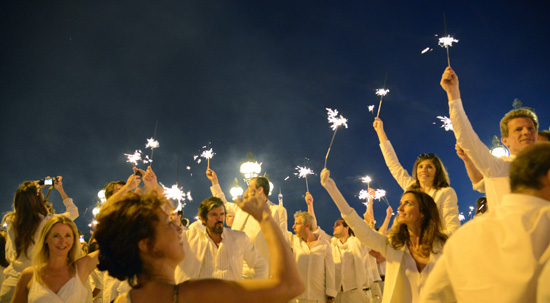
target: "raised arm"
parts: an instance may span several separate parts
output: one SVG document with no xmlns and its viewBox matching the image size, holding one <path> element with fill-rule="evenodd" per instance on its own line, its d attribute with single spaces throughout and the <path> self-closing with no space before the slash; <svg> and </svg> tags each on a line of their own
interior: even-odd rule
<svg viewBox="0 0 550 303">
<path fill-rule="evenodd" d="M 308 192 L 306 192 L 305 199 L 307 205 L 308 211 L 309 214 L 314 218 L 316 227 L 315 225 L 312 230 L 316 230 L 317 226 L 317 222 L 314 210 L 313 202 L 314 200 L 312 195 Z"/>
<path fill-rule="evenodd" d="M 486 177 L 503 177 L 508 175 L 508 165 L 505 160 L 492 156 L 488 147 L 482 142 L 474 131 L 472 126 L 464 110 L 462 103 L 459 87 L 459 82 L 458 77 L 451 67 L 447 67 L 444 72 L 441 79 L 440 84 L 447 94 L 450 113 L 450 117 L 453 127 L 453 131 L 459 145 L 470 158 L 481 174 Z"/>
<path fill-rule="evenodd" d="M 472 161 L 471 159 L 460 146 L 458 143 L 455 146 L 456 151 L 459 158 L 463 160 L 467 173 L 474 187 L 477 184 L 482 180 L 483 180 L 483 176 Z"/>
<path fill-rule="evenodd" d="M 353 208 L 350 207 L 338 189 L 334 181 L 330 177 L 330 171 L 324 168 L 321 174 L 321 184 L 327 191 L 339 209 L 344 219 L 353 230 L 358 239 L 369 247 L 378 251 L 385 255 L 386 253 L 388 241 L 386 237 L 376 232 L 369 227 L 366 222 L 361 219 Z"/>
<path fill-rule="evenodd" d="M 13 295 L 10 302 L 13 303 L 28 303 L 29 285 L 33 277 L 34 271 L 34 267 L 26 267 L 22 272 L 17 282 Z"/>
<path fill-rule="evenodd" d="M 225 208 L 231 210 L 235 215 L 236 213 L 238 208 L 236 204 L 228 201 L 227 200 L 219 184 L 219 181 L 217 175 L 213 169 L 207 168 L 206 173 L 207 178 L 211 181 L 212 186 L 210 188 L 211 192 L 213 196 L 219 198 L 224 202 Z"/>
<path fill-rule="evenodd" d="M 400 163 L 391 143 L 388 139 L 385 133 L 383 128 L 383 124 L 382 120 L 377 117 L 373 123 L 373 126 L 378 135 L 380 142 L 380 147 L 386 164 L 391 173 L 394 178 L 398 183 L 403 190 L 407 190 L 415 181 L 403 167 Z"/>
<path fill-rule="evenodd" d="M 75 220 L 79 215 L 78 208 L 74 203 L 72 199 L 66 194 L 64 190 L 62 181 L 63 177 L 62 176 L 58 176 L 55 181 L 54 183 L 54 187 L 59 193 L 63 200 L 63 203 L 66 209 L 65 213 L 60 214 L 72 220 Z"/>
<path fill-rule="evenodd" d="M 269 250 L 271 278 L 263 280 L 250 280 L 238 281 L 216 280 L 211 279 L 190 281 L 180 284 L 179 288 L 181 296 L 180 302 L 218 302 L 221 297 L 226 302 L 287 302 L 304 291 L 304 285 L 300 278 L 293 255 L 278 226 L 273 219 L 267 204 L 261 200 L 255 191 L 247 189 L 242 198 L 236 201 L 240 208 L 247 212 L 255 219 L 259 221 L 261 229 L 265 236 Z"/>
<path fill-rule="evenodd" d="M 134 169 L 134 174 L 130 175 L 127 180 L 125 185 L 119 190 L 110 197 L 107 200 L 102 206 L 100 212 L 101 214 L 101 210 L 105 209 L 114 202 L 117 201 L 127 193 L 137 188 L 141 181 L 141 176 L 136 174 L 137 169 L 135 167 Z"/>
<path fill-rule="evenodd" d="M 386 215 L 385 219 L 378 232 L 383 235 L 387 235 L 387 231 L 393 212 L 393 208 L 392 210 L 391 206 L 388 206 L 387 210 L 386 208 Z"/>
</svg>

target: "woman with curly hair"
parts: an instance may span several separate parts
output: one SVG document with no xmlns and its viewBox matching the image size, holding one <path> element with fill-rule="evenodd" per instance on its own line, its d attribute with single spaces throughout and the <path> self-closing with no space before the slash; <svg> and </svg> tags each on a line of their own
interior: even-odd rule
<svg viewBox="0 0 550 303">
<path fill-rule="evenodd" d="M 302 292 L 304 288 L 289 248 L 279 228 L 275 223 L 266 203 L 259 199 L 257 193 L 247 190 L 238 205 L 259 221 L 268 243 L 271 256 L 271 272 L 272 278 L 264 280 L 254 280 L 234 281 L 211 279 L 191 280 L 175 285 L 174 274 L 175 267 L 185 258 L 184 243 L 178 225 L 169 219 L 173 206 L 171 202 L 155 191 L 142 195 L 128 192 L 117 200 L 108 200 L 98 215 L 96 230 L 94 234 L 100 248 L 99 269 L 108 271 L 111 276 L 121 280 L 127 279 L 132 288 L 129 292 L 119 296 L 115 302 L 155 302 L 159 303 L 170 302 L 287 302 Z M 147 183 L 156 178 L 149 169 L 143 180 L 150 189 Z"/>
<path fill-rule="evenodd" d="M 38 303 L 45 302 L 92 302 L 91 293 L 86 285 L 89 276 L 97 266 L 97 251 L 81 257 L 82 252 L 78 237 L 78 231 L 73 221 L 62 215 L 55 215 L 48 220 L 41 231 L 33 252 L 32 266 L 25 269 L 22 273 L 18 282 L 11 302 L 15 303 L 24 302 Z"/>
<path fill-rule="evenodd" d="M 4 218 L 7 228 L 6 257 L 11 264 L 4 270 L 5 278 L 0 291 L 0 302 L 10 302 L 18 280 L 20 275 L 23 270 L 31 265 L 32 250 L 41 231 L 44 225 L 53 215 L 47 209 L 43 194 L 40 186 L 37 181 L 25 181 L 19 187 L 14 196 L 14 211 L 7 214 Z M 53 186 L 60 194 L 63 199 L 63 203 L 66 207 L 66 211 L 63 215 L 74 221 L 78 216 L 78 209 L 73 202 L 64 191 L 62 181 L 62 177 L 58 176 Z"/>
<path fill-rule="evenodd" d="M 450 185 L 450 181 L 446 171 L 439 157 L 432 153 L 419 155 L 413 167 L 412 176 L 402 167 L 392 146 L 388 139 L 383 127 L 383 121 L 376 117 L 373 126 L 379 138 L 381 151 L 382 151 L 385 161 L 392 175 L 404 191 L 411 190 L 421 191 L 431 196 L 436 203 L 444 232 L 449 235 L 456 231 L 460 226 L 459 214 L 457 202 L 457 196 L 455 190 Z"/>
<path fill-rule="evenodd" d="M 442 231 L 439 213 L 433 198 L 424 192 L 412 190 L 406 191 L 402 196 L 398 210 L 399 214 L 396 223 L 391 229 L 388 237 L 378 233 L 369 227 L 348 204 L 338 189 L 335 183 L 330 177 L 330 172 L 325 168 L 321 174 L 321 183 L 330 195 L 342 214 L 343 218 L 354 231 L 357 238 L 371 249 L 380 252 L 386 259 L 387 263 L 383 296 L 383 302 L 419 302 L 420 293 L 427 278 L 441 254 L 442 249 L 447 237 Z"/>
</svg>

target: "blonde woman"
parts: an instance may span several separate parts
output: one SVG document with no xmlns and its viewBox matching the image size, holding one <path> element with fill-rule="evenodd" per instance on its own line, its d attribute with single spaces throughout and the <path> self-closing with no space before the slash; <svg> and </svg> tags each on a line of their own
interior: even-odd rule
<svg viewBox="0 0 550 303">
<path fill-rule="evenodd" d="M 89 276 L 96 267 L 98 258 L 98 250 L 81 258 L 81 249 L 78 239 L 78 231 L 73 221 L 61 215 L 55 215 L 46 222 L 35 245 L 33 256 L 33 266 L 24 269 L 16 286 L 12 303 L 27 302 L 39 303 L 54 302 L 92 302 L 91 294 L 86 286 Z"/>
</svg>

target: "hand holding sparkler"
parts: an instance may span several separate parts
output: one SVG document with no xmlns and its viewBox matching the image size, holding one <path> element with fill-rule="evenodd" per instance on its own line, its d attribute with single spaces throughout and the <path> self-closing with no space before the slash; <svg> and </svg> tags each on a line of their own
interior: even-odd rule
<svg viewBox="0 0 550 303">
<path fill-rule="evenodd" d="M 150 165 L 145 172 L 143 176 L 143 181 L 145 186 L 149 192 L 152 191 L 156 191 L 159 193 L 157 194 L 162 194 L 164 192 L 164 188 L 158 184 L 157 177 Z"/>
<path fill-rule="evenodd" d="M 313 205 L 313 200 L 314 202 L 313 196 L 308 192 L 306 192 L 305 199 L 306 203 L 308 206 L 308 207 Z"/>
<path fill-rule="evenodd" d="M 213 186 L 219 184 L 218 178 L 217 175 L 212 169 L 208 168 L 207 167 L 206 174 L 207 178 L 210 180 Z"/>
<path fill-rule="evenodd" d="M 314 173 L 310 168 L 298 166 L 294 169 L 298 170 L 298 173 L 295 173 L 295 175 L 298 175 L 298 178 L 305 178 L 306 184 L 306 191 L 309 192 L 308 182 L 307 179 L 307 175 L 311 174 L 315 174 Z"/>
<path fill-rule="evenodd" d="M 440 82 L 441 87 L 447 92 L 448 100 L 451 101 L 461 98 L 460 94 L 458 77 L 452 68 L 450 66 L 445 69 L 445 70 L 442 76 L 442 78 Z"/>
<path fill-rule="evenodd" d="M 373 123 L 373 127 L 378 136 L 380 144 L 386 141 L 388 141 L 388 139 L 383 127 L 383 122 L 380 118 L 376 117 Z"/>
<path fill-rule="evenodd" d="M 326 168 L 327 161 L 335 136 L 336 133 L 339 126 L 342 125 L 346 128 L 348 127 L 347 124 L 347 119 L 345 118 L 341 115 L 338 117 L 338 112 L 337 110 L 333 110 L 329 108 L 325 108 L 327 109 L 328 118 L 328 122 L 332 124 L 331 127 L 334 131 L 334 133 L 330 144 L 325 158 L 325 165 L 324 167 Z"/>
</svg>

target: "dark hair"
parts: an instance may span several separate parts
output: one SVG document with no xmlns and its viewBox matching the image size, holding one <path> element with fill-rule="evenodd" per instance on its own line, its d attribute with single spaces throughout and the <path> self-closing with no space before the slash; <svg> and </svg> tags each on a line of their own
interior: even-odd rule
<svg viewBox="0 0 550 303">
<path fill-rule="evenodd" d="M 263 177 L 256 177 L 255 179 L 254 177 L 256 188 L 262 187 L 265 195 L 266 197 L 269 196 L 270 188 L 269 181 L 267 178 Z"/>
<path fill-rule="evenodd" d="M 170 202 L 154 191 L 145 195 L 141 196 L 135 193 L 127 193 L 120 199 L 104 207 L 98 215 L 96 229 L 94 233 L 95 238 L 100 248 L 98 270 L 108 270 L 109 275 L 120 280 L 128 279 L 129 284 L 133 287 L 139 288 L 138 275 L 147 275 L 141 259 L 138 244 L 142 239 L 149 239 L 149 246 L 154 247 L 156 225 L 159 219 L 155 212 L 164 204 Z"/>
<path fill-rule="evenodd" d="M 214 208 L 222 206 L 224 207 L 224 213 L 225 211 L 225 207 L 223 202 L 220 198 L 214 197 L 210 197 L 201 202 L 201 203 L 198 210 L 198 216 L 206 221 L 208 212 L 209 212 Z"/>
<path fill-rule="evenodd" d="M 95 242 L 90 243 L 88 246 L 88 253 L 91 253 L 99 249 L 98 243 L 94 241 Z"/>
<path fill-rule="evenodd" d="M 338 220 L 337 218 L 337 222 L 339 220 L 343 221 L 342 222 L 343 227 L 349 227 L 348 232 L 348 236 L 355 236 L 355 235 L 352 229 L 343 218 L 339 218 Z"/>
<path fill-rule="evenodd" d="M 421 188 L 420 184 L 417 177 L 417 169 L 420 163 L 425 160 L 431 160 L 434 165 L 436 170 L 433 183 L 434 188 L 438 189 L 450 186 L 450 181 L 447 173 L 440 159 L 433 153 L 427 154 L 421 154 L 417 159 L 413 167 L 412 175 L 415 181 L 414 185 L 411 185 L 409 189 L 413 190 L 417 190 Z"/>
<path fill-rule="evenodd" d="M 521 192 L 522 189 L 533 189 L 537 190 L 542 189 L 543 185 L 540 179 L 547 174 L 550 169 L 550 142 L 540 142 L 527 147 L 520 152 L 511 164 L 510 171 L 510 186 L 512 192 Z"/>
<path fill-rule="evenodd" d="M 0 233 L 0 266 L 4 267 L 4 268 L 9 266 L 9 263 L 5 256 L 6 240 L 7 234 L 5 230 L 1 230 Z"/>
<path fill-rule="evenodd" d="M 438 209 L 433 198 L 424 192 L 412 190 L 408 190 L 403 195 L 403 196 L 410 193 L 414 195 L 419 204 L 420 212 L 425 216 L 421 224 L 421 230 L 419 242 L 422 253 L 428 256 L 430 252 L 435 253 L 433 243 L 438 239 L 442 244 L 446 242 L 448 236 L 443 233 Z M 392 246 L 397 249 L 399 249 L 409 241 L 409 236 L 408 227 L 404 224 L 399 223 L 398 218 L 397 217 L 397 222 L 392 228 L 388 237 Z"/>
<path fill-rule="evenodd" d="M 48 211 L 43 200 L 43 198 L 40 194 L 40 187 L 32 181 L 24 181 L 19 187 L 14 196 L 14 212 L 10 212 L 5 216 L 4 220 L 8 219 L 12 222 L 14 233 L 14 242 L 16 253 L 16 258 L 18 258 L 22 255 L 28 258 L 27 251 L 31 245 L 35 243 L 34 236 L 43 218 L 48 215 Z"/>
<path fill-rule="evenodd" d="M 115 186 L 118 185 L 123 185 L 123 187 L 126 183 L 125 181 L 119 180 L 120 181 L 115 181 L 108 183 L 105 187 L 105 198 L 108 199 L 114 194 Z"/>
</svg>

